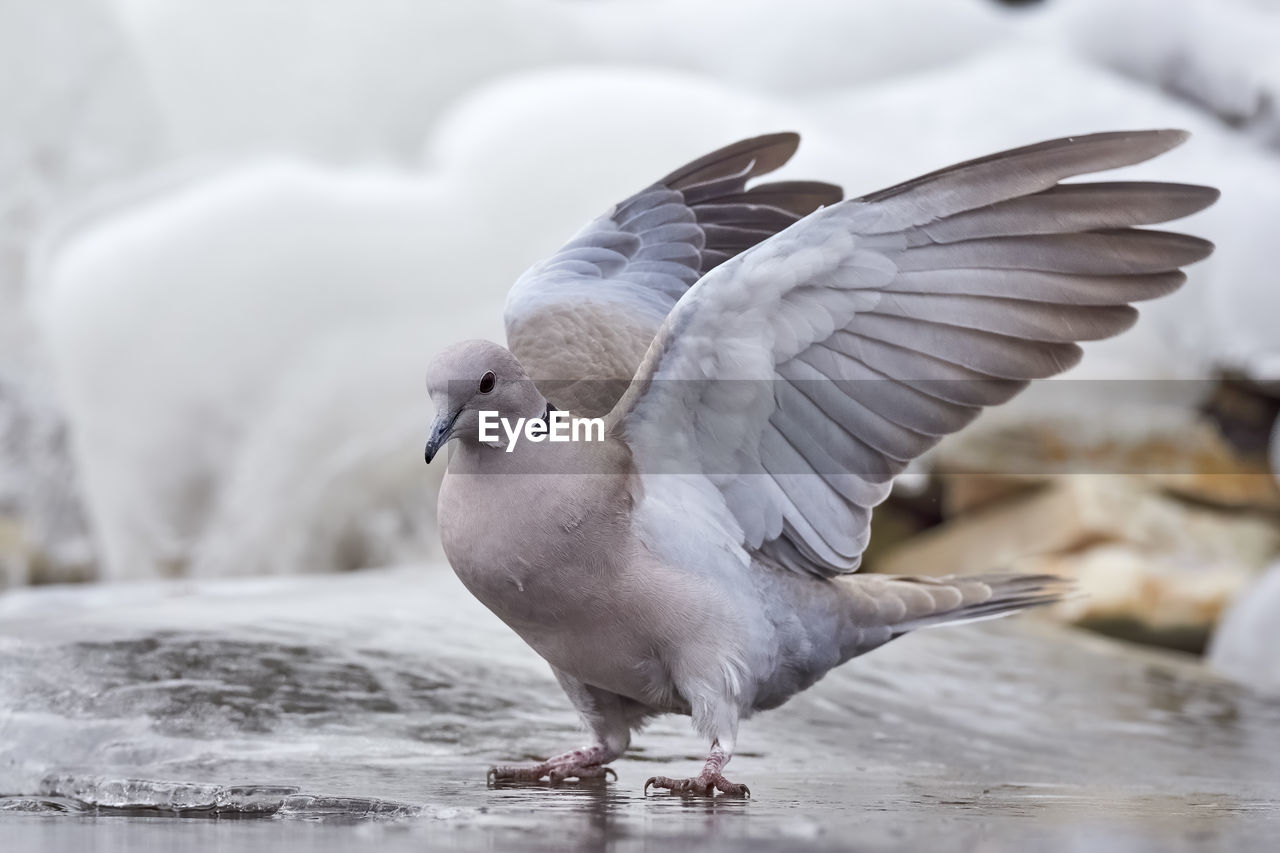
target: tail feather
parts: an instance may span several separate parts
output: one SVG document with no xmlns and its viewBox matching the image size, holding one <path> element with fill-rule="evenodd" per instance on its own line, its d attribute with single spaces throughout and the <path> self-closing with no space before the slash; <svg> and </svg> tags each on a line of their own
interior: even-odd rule
<svg viewBox="0 0 1280 853">
<path fill-rule="evenodd" d="M 855 595 L 854 619 L 860 629 L 883 628 L 893 637 L 918 629 L 991 619 L 1063 600 L 1076 592 L 1075 582 L 1068 578 L 1047 574 L 991 574 L 931 577 L 865 575 L 848 578 Z"/>
</svg>

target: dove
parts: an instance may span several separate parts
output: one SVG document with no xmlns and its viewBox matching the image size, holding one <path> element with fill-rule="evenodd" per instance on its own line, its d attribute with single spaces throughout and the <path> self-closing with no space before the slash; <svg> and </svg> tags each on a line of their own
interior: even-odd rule
<svg viewBox="0 0 1280 853">
<path fill-rule="evenodd" d="M 1184 131 L 1156 130 L 1093 134 L 1044 142 L 961 163 L 865 196 L 845 200 L 835 185 L 808 181 L 751 183 L 789 160 L 800 139 L 790 132 L 744 140 L 692 162 L 610 209 L 518 279 L 509 294 L 505 318 L 509 348 L 481 340 L 447 346 L 428 369 L 427 390 L 437 412 L 424 453 L 427 463 L 452 441 L 436 509 L 443 548 L 462 584 L 545 660 L 590 733 L 591 743 L 540 762 L 490 768 L 490 782 L 603 779 L 641 724 L 662 713 L 686 715 L 709 747 L 704 767 L 690 778 L 652 777 L 644 787 L 688 795 L 750 795 L 748 787 L 725 778 L 742 719 L 781 705 L 838 666 L 914 630 L 995 617 L 1054 602 L 1071 590 L 1062 577 L 998 573 L 934 578 L 856 573 L 869 538 L 871 515 L 907 463 L 990 407 L 1079 362 L 1080 342 L 1118 335 L 1137 319 L 1131 303 L 1171 293 L 1186 280 L 1181 268 L 1211 254 L 1212 244 L 1195 236 L 1144 228 L 1207 208 L 1219 195 L 1210 187 L 1155 182 L 1063 182 L 1069 178 L 1146 161 L 1185 141 Z M 597 422 L 573 441 L 550 441 L 527 424 Z M 506 431 L 486 428 L 496 418 L 526 425 L 518 442 Z"/>
</svg>

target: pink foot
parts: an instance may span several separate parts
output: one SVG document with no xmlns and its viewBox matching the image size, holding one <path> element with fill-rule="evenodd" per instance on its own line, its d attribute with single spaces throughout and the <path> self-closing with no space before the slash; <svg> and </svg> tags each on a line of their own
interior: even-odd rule
<svg viewBox="0 0 1280 853">
<path fill-rule="evenodd" d="M 720 772 L 709 772 L 705 770 L 700 776 L 683 779 L 674 779 L 662 776 L 652 777 L 645 782 L 644 793 L 647 797 L 649 788 L 665 789 L 680 794 L 696 794 L 704 796 L 713 796 L 713 792 L 717 790 L 726 795 L 737 797 L 750 797 L 750 790 L 746 785 L 729 782 Z"/>
<path fill-rule="evenodd" d="M 599 765 L 553 765 L 549 761 L 536 764 L 526 765 L 496 766 L 489 769 L 487 776 L 488 784 L 492 785 L 504 782 L 538 782 L 545 778 L 553 785 L 569 779 L 576 779 L 580 781 L 610 778 L 616 781 L 617 777 L 616 772 L 611 768 Z"/>
</svg>

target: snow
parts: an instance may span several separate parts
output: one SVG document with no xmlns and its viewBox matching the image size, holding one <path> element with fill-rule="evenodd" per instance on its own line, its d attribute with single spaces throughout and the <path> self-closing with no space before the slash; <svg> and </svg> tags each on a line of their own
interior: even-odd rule
<svg viewBox="0 0 1280 853">
<path fill-rule="evenodd" d="M 163 148 L 163 130 L 139 65 L 112 19 L 94 0 L 70 0 L 57 6 L 38 0 L 9 0 L 0 7 L 0 55 L 4 55 L 5 73 L 0 78 L 0 195 L 0 356 L 8 369 L 12 359 L 33 360 L 22 346 L 29 344 L 21 304 L 33 240 L 69 205 L 101 186 L 137 172 Z M 84 31 L 65 27 L 66 16 L 75 16 Z"/>
<path fill-rule="evenodd" d="M 764 93 L 800 96 L 943 66 L 1014 37 L 1016 20 L 1002 14 L 994 4 L 969 0 L 865 0 L 855 3 L 834 3 L 829 0 L 791 0 L 783 11 L 774 0 L 615 0 L 611 2 L 577 4 L 573 15 L 583 37 L 602 61 L 683 69 L 711 76 L 734 86 Z"/>
<path fill-rule="evenodd" d="M 41 237 L 58 226 L 70 209 L 145 168 L 165 151 L 164 129 L 139 64 L 109 13 L 93 0 L 66 0 L 55 5 L 39 0 L 8 0 L 0 4 L 0 52 L 5 70 L 0 75 L 0 540 L 8 518 L 20 527 L 20 546 L 14 555 L 0 542 L 0 585 L 92 575 L 93 551 L 82 512 L 75 467 L 67 448 L 65 416 L 55 397 L 40 338 L 28 315 L 26 303 Z"/>
<path fill-rule="evenodd" d="M 403 161 L 412 157 L 439 111 L 468 88 L 511 71 L 575 56 L 558 3 L 494 0 L 484 3 L 444 3 L 415 0 L 278 0 L 265 4 L 256 0 L 109 0 L 130 36 L 165 111 L 176 145 L 183 151 L 201 157 L 256 154 L 265 150 L 352 161 Z"/>
<path fill-rule="evenodd" d="M 1280 609 L 1280 562 L 1277 562 L 1245 589 L 1220 621 L 1213 636 L 1207 656 L 1210 665 L 1218 671 L 1252 687 L 1280 695 L 1280 621 L 1276 618 Z M 1273 427 L 1269 453 L 1272 471 L 1280 483 L 1280 418 Z"/>
<path fill-rule="evenodd" d="M 444 110 L 468 91 L 512 72 L 563 64 L 622 65 L 698 72 L 747 89 L 801 94 L 943 64 L 994 43 L 1012 32 L 1012 23 L 986 2 L 939 0 L 875 0 L 853 4 L 795 0 L 783 14 L 769 0 L 618 0 L 596 4 L 557 0 L 491 0 L 485 3 L 430 3 L 417 0 L 278 0 L 268 5 L 252 0 L 110 0 L 147 70 L 180 150 L 202 155 L 287 150 L 335 160 L 408 160 Z"/>
<path fill-rule="evenodd" d="M 183 567 L 226 483 L 241 489 L 246 478 L 277 479 L 282 469 L 304 478 L 332 468 L 344 440 L 375 447 L 407 417 L 424 418 L 420 379 L 433 348 L 451 333 L 495 334 L 502 293 L 495 283 L 487 303 L 477 289 L 433 285 L 468 278 L 468 248 L 477 243 L 472 216 L 460 214 L 439 182 L 382 175 L 349 175 L 277 162 L 217 176 L 151 199 L 104 221 L 58 253 L 40 309 L 67 412 L 77 427 L 73 439 L 109 576 L 150 576 Z M 238 455 L 251 422 L 278 439 L 272 450 L 246 451 L 254 470 L 240 470 Z M 286 490 L 250 511 L 287 513 L 289 502 L 309 499 Z M 403 447 L 406 462 L 421 455 Z"/>
<path fill-rule="evenodd" d="M 1277 563 L 1246 588 L 1223 616 L 1214 633 L 1207 655 L 1208 664 L 1216 670 L 1258 690 L 1280 694 L 1280 623 L 1275 615 L 1280 611 L 1280 563 Z"/>
<path fill-rule="evenodd" d="M 1280 115 L 1275 108 L 1280 89 L 1280 5 L 1222 0 L 1087 0 L 1052 7 L 1048 15 L 1051 33 L 1064 37 L 1082 55 L 1199 104 L 1225 121 L 1273 147 L 1280 147 Z"/>
</svg>

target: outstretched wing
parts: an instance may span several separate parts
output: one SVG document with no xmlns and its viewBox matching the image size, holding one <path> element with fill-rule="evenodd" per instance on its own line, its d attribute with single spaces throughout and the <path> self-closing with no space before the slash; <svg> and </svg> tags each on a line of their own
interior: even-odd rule
<svg viewBox="0 0 1280 853">
<path fill-rule="evenodd" d="M 1219 195 L 1212 188 L 1162 183 L 1058 183 L 1062 178 L 1142 162 L 1183 142 L 1185 132 L 1165 130 L 1099 134 L 1051 141 L 963 163 L 874 194 L 828 207 L 713 270 L 692 288 L 665 320 L 630 388 L 610 416 L 611 427 L 630 444 L 650 510 L 661 511 L 665 502 L 705 518 L 723 547 L 757 551 L 789 567 L 824 575 L 856 570 L 868 539 L 871 508 L 886 497 L 893 477 L 912 459 L 990 406 L 1009 400 L 1030 382 L 1074 366 L 1082 353 L 1075 342 L 1110 337 L 1130 327 L 1138 313 L 1128 303 L 1169 293 L 1186 279 L 1180 267 L 1208 256 L 1213 245 L 1192 236 L 1133 227 L 1176 219 L 1209 206 Z"/>
<path fill-rule="evenodd" d="M 820 182 L 772 182 L 745 188 L 748 180 L 776 169 L 792 157 L 800 141 L 796 133 L 779 133 L 745 140 L 721 149 L 684 166 L 616 206 L 582 230 L 556 254 L 526 271 L 509 292 L 505 317 L 508 345 L 553 404 L 581 415 L 598 416 L 610 411 L 629 383 L 665 316 L 694 282 L 711 269 L 787 227 L 819 207 L 842 199 L 840 187 Z"/>
</svg>

